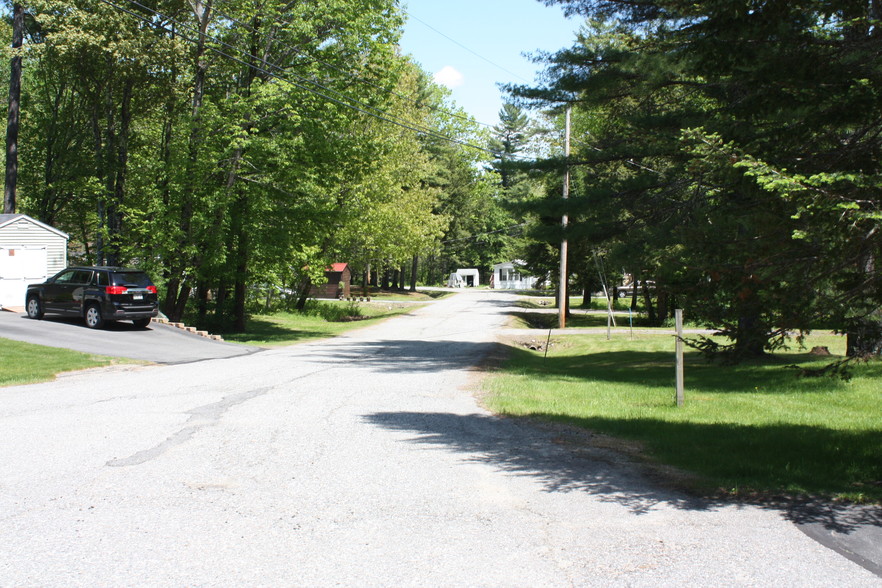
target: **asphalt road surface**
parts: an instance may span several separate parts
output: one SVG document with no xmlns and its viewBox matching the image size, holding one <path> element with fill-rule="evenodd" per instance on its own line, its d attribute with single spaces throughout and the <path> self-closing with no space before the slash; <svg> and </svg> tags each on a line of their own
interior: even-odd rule
<svg viewBox="0 0 882 588">
<path fill-rule="evenodd" d="M 67 376 L 53 383 L 0 389 L 0 585 L 5 586 L 676 586 L 882 586 L 882 579 L 797 529 L 786 512 L 769 507 L 704 502 L 661 487 L 614 453 L 569 444 L 563 434 L 488 415 L 474 399 L 474 365 L 494 349 L 494 331 L 504 323 L 505 294 L 475 292 L 443 300 L 396 319 L 337 338 L 242 356 L 184 364 L 127 367 Z"/>
<path fill-rule="evenodd" d="M 0 337 L 48 346 L 65 348 L 89 353 L 163 363 L 181 363 L 245 355 L 256 352 L 258 348 L 216 341 L 167 325 L 154 322 L 146 329 L 136 328 L 130 321 L 108 322 L 105 328 L 96 330 L 87 328 L 82 319 L 67 318 L 47 315 L 43 320 L 31 320 L 23 313 L 1 311 L 0 316 Z"/>
</svg>

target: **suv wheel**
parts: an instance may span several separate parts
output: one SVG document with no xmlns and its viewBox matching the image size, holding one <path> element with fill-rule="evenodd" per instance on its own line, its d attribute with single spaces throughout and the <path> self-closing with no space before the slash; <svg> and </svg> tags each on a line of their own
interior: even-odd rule
<svg viewBox="0 0 882 588">
<path fill-rule="evenodd" d="M 28 298 L 26 308 L 28 317 L 32 319 L 41 319 L 44 315 L 39 297 L 37 296 L 32 296 Z"/>
<path fill-rule="evenodd" d="M 152 319 L 148 317 L 148 318 L 137 319 L 133 319 L 133 323 L 136 328 L 146 328 L 150 324 Z"/>
<path fill-rule="evenodd" d="M 86 326 L 92 329 L 98 329 L 102 327 L 105 321 L 101 315 L 101 312 L 99 306 L 95 304 L 90 304 L 86 309 L 84 317 L 85 319 Z"/>
</svg>

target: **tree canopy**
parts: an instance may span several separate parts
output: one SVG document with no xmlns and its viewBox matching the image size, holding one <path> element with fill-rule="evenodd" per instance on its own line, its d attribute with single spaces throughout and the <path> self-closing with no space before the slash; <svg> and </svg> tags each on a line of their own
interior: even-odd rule
<svg viewBox="0 0 882 588">
<path fill-rule="evenodd" d="M 442 255 L 442 241 L 456 233 L 451 206 L 482 208 L 487 181 L 476 162 L 487 153 L 467 146 L 484 142 L 483 133 L 397 48 L 403 17 L 396 0 L 335 0 L 313 3 L 188 0 L 36 0 L 24 3 L 29 36 L 25 45 L 20 148 L 19 210 L 68 231 L 73 237 L 72 259 L 89 263 L 138 265 L 150 271 L 162 288 L 164 313 L 176 320 L 189 313 L 220 328 L 242 329 L 250 306 L 267 291 L 305 291 L 330 262 L 347 260 L 356 272 L 399 267 L 417 256 Z M 465 232 L 483 232 L 475 214 Z"/>
<path fill-rule="evenodd" d="M 882 69 L 878 5 L 874 2 L 765 1 L 752 3 L 595 0 L 545 0 L 589 19 L 574 46 L 547 57 L 546 84 L 540 87 L 513 87 L 511 92 L 527 104 L 551 106 L 571 103 L 583 121 L 570 165 L 584 169 L 570 202 L 573 238 L 583 238 L 591 251 L 605 251 L 615 266 L 655 282 L 656 303 L 674 298 L 694 316 L 730 336 L 737 355 L 757 355 L 782 343 L 789 332 L 825 324 L 849 333 L 849 351 L 880 353 L 878 309 L 882 300 L 877 262 L 880 252 L 880 152 Z"/>
</svg>

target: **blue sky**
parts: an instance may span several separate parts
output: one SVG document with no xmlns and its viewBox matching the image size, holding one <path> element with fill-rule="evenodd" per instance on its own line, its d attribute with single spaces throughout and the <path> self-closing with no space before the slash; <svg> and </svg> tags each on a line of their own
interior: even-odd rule
<svg viewBox="0 0 882 588">
<path fill-rule="evenodd" d="M 403 0 L 402 4 L 408 18 L 400 45 L 404 54 L 409 54 L 428 72 L 436 76 L 436 81 L 451 88 L 455 102 L 482 123 L 496 125 L 503 98 L 497 83 L 533 83 L 541 65 L 532 63 L 524 54 L 539 50 L 556 51 L 572 44 L 580 21 L 565 19 L 560 7 L 547 7 L 538 0 Z"/>
</svg>

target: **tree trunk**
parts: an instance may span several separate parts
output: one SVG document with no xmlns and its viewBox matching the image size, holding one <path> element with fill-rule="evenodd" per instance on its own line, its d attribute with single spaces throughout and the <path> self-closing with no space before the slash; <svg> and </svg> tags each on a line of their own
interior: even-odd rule
<svg viewBox="0 0 882 588">
<path fill-rule="evenodd" d="M 306 277 L 302 285 L 301 290 L 298 296 L 298 300 L 295 309 L 298 311 L 303 311 L 306 305 L 312 285 L 310 278 Z"/>
<path fill-rule="evenodd" d="M 215 319 L 219 324 L 223 324 L 223 320 L 225 315 L 225 308 L 228 296 L 228 288 L 224 282 L 218 285 L 216 298 L 215 299 Z"/>
<path fill-rule="evenodd" d="M 882 355 L 882 317 L 878 311 L 870 316 L 859 321 L 848 329 L 846 335 L 846 355 L 850 357 L 859 357 L 878 356 Z"/>
<path fill-rule="evenodd" d="M 18 165 L 18 153 L 17 148 L 20 120 L 20 106 L 22 58 L 19 54 L 11 59 L 11 69 L 9 89 L 8 117 L 6 143 L 6 158 L 4 204 L 3 210 L 5 214 L 14 214 L 16 209 L 16 196 Z M 12 47 L 16 49 L 21 47 L 23 42 L 23 6 L 19 4 L 13 4 L 13 13 Z"/>
<path fill-rule="evenodd" d="M 414 255 L 412 259 L 411 271 L 410 280 L 410 292 L 416 292 L 416 288 L 418 271 L 418 256 Z"/>
<path fill-rule="evenodd" d="M 370 293 L 371 275 L 371 265 L 368 261 L 364 277 L 363 288 L 363 296 L 368 297 Z"/>
<path fill-rule="evenodd" d="M 122 264 L 121 256 L 123 225 L 123 214 L 121 206 L 125 198 L 127 173 L 129 137 L 132 116 L 131 109 L 131 103 L 134 83 L 132 79 L 127 79 L 124 86 L 121 104 L 119 130 L 116 145 L 113 185 L 113 194 L 110 204 L 107 209 L 107 230 L 109 237 L 107 256 L 107 263 L 114 266 Z"/>
<path fill-rule="evenodd" d="M 185 187 L 180 191 L 181 207 L 177 222 L 181 235 L 177 249 L 169 252 L 168 258 L 169 276 L 168 296 L 164 302 L 164 312 L 172 321 L 179 322 L 183 315 L 192 288 L 185 284 L 185 274 L 195 263 L 184 253 L 192 241 L 193 191 L 196 185 L 196 164 L 198 146 L 201 142 L 201 134 L 200 109 L 202 104 L 204 80 L 208 65 L 204 58 L 205 46 L 205 33 L 210 17 L 210 1 L 206 5 L 200 0 L 194 0 L 191 4 L 200 27 L 199 43 L 196 52 L 195 76 L 193 87 L 191 130 L 188 145 L 187 169 L 184 175 Z M 226 296 L 225 288 L 221 285 L 216 302 L 215 314 L 220 318 L 223 312 L 224 305 L 220 300 Z M 163 190 L 163 200 L 167 203 L 171 196 L 169 191 Z M 171 140 L 171 127 L 167 126 L 168 134 L 163 140 Z M 170 118 L 174 108 L 171 100 L 168 104 Z"/>
<path fill-rule="evenodd" d="M 657 315 L 658 324 L 661 325 L 670 315 L 669 295 L 667 291 L 663 289 L 657 289 Z"/>
<path fill-rule="evenodd" d="M 248 197 L 240 190 L 232 209 L 231 231 L 235 246 L 235 252 L 234 309 L 233 307 L 234 329 L 238 332 L 244 332 L 246 325 L 246 310 L 247 276 L 250 257 L 250 240 L 246 221 L 250 213 Z M 238 169 L 238 160 L 236 165 L 234 169 Z"/>
<path fill-rule="evenodd" d="M 234 301 L 234 328 L 236 332 L 244 332 L 246 329 L 246 279 L 244 276 L 246 272 L 247 254 L 243 254 L 240 258 L 237 267 L 237 276 L 235 284 Z"/>
<path fill-rule="evenodd" d="M 173 310 L 174 322 L 180 322 L 183 318 L 186 307 L 191 291 L 191 286 L 184 284 L 180 289 L 176 303 Z"/>
<path fill-rule="evenodd" d="M 204 325 L 207 317 L 208 307 L 208 285 L 204 280 L 200 280 L 197 284 L 197 325 Z"/>
<path fill-rule="evenodd" d="M 179 322 L 179 317 L 174 316 L 177 299 L 180 286 L 180 279 L 176 277 L 172 277 L 166 284 L 166 295 L 163 301 L 162 312 L 173 322 Z"/>
<path fill-rule="evenodd" d="M 647 316 L 649 324 L 653 326 L 658 326 L 658 320 L 656 312 L 648 285 L 644 282 L 642 287 Z"/>
<path fill-rule="evenodd" d="M 736 332 L 735 349 L 736 355 L 740 358 L 762 357 L 765 353 L 765 344 L 768 338 L 767 331 L 756 313 L 745 313 L 745 315 L 739 318 Z"/>
<path fill-rule="evenodd" d="M 587 277 L 583 282 L 583 288 L 582 295 L 583 299 L 582 302 L 582 306 L 589 309 L 592 301 L 591 282 Z"/>
<path fill-rule="evenodd" d="M 632 311 L 636 311 L 637 309 L 638 295 L 639 297 L 638 290 L 639 290 L 638 286 L 639 282 L 635 273 L 634 279 L 632 285 L 632 293 L 630 307 Z"/>
<path fill-rule="evenodd" d="M 882 356 L 882 311 L 877 310 L 866 316 L 855 320 L 853 324 L 847 326 L 847 356 L 852 357 Z M 859 261 L 859 266 L 863 275 L 868 277 L 876 275 L 876 257 L 871 250 L 866 250 Z"/>
</svg>

